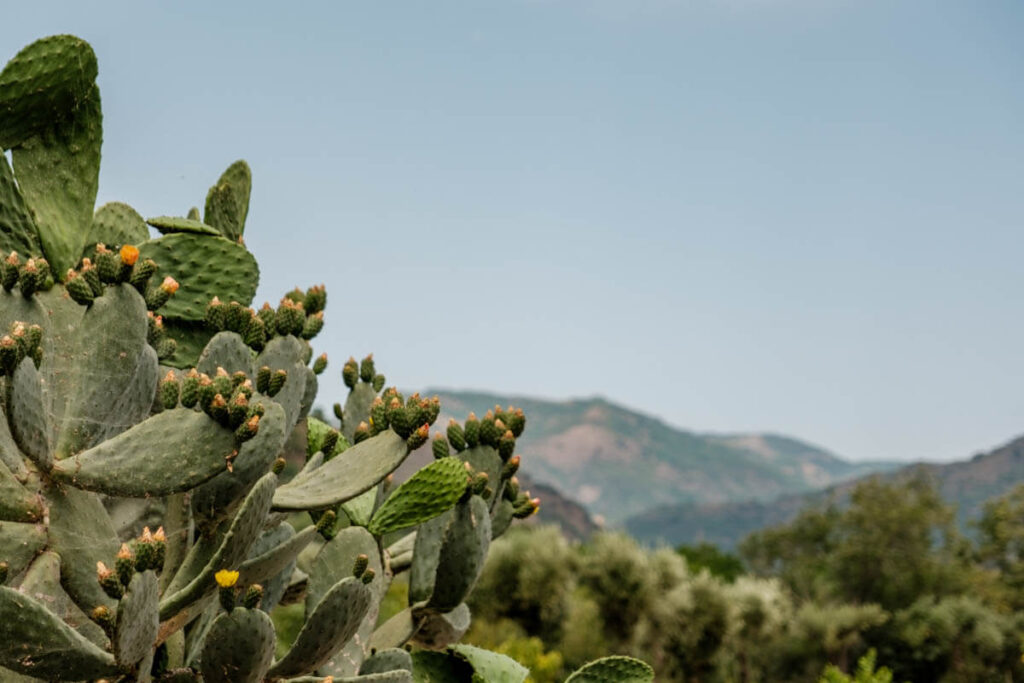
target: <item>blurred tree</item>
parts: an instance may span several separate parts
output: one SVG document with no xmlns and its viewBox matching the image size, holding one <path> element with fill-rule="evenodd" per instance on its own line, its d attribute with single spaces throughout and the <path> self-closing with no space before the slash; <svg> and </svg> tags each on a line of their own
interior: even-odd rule
<svg viewBox="0 0 1024 683">
<path fill-rule="evenodd" d="M 706 568 L 711 574 L 720 578 L 727 582 L 731 582 L 744 573 L 744 566 L 742 560 L 737 556 L 720 550 L 716 545 L 708 543 L 702 543 L 698 545 L 681 545 L 676 550 L 685 560 L 690 571 L 696 572 Z"/>
</svg>

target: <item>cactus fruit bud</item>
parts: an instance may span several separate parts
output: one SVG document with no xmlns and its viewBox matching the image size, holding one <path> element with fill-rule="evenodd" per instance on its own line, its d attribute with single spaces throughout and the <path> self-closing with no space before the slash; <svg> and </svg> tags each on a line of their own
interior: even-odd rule
<svg viewBox="0 0 1024 683">
<path fill-rule="evenodd" d="M 492 411 L 488 410 L 484 417 L 480 422 L 480 443 L 483 445 L 496 447 L 500 436 L 497 427 L 494 416 Z"/>
<path fill-rule="evenodd" d="M 515 476 L 519 468 L 521 460 L 520 456 L 516 455 L 506 460 L 506 461 L 502 468 L 501 477 L 504 480 L 508 480 Z"/>
<path fill-rule="evenodd" d="M 152 534 L 152 539 L 154 550 L 153 569 L 159 572 L 163 570 L 166 553 L 166 535 L 162 526 Z"/>
<path fill-rule="evenodd" d="M 164 409 L 169 410 L 177 406 L 180 396 L 180 384 L 177 380 L 173 371 L 169 371 L 161 381 L 159 389 L 160 402 Z"/>
<path fill-rule="evenodd" d="M 316 522 L 316 530 L 325 540 L 330 541 L 334 536 L 334 529 L 337 519 L 337 515 L 334 510 L 329 509 L 324 511 Z"/>
<path fill-rule="evenodd" d="M 361 579 L 363 583 L 367 585 L 371 583 L 374 579 L 375 575 L 375 571 L 371 568 L 367 568 L 362 575 Z"/>
<path fill-rule="evenodd" d="M 499 440 L 497 447 L 498 452 L 503 461 L 507 461 L 513 454 L 515 447 L 516 440 L 511 430 L 506 430 Z"/>
<path fill-rule="evenodd" d="M 21 348 L 11 335 L 4 335 L 0 340 L 0 366 L 1 374 L 12 375 L 20 362 L 21 358 L 20 356 Z"/>
<path fill-rule="evenodd" d="M 229 421 L 229 425 L 236 428 L 244 422 L 249 412 L 249 403 L 244 393 L 239 392 L 233 396 L 228 406 Z"/>
<path fill-rule="evenodd" d="M 91 287 L 84 278 L 80 277 L 74 270 L 68 270 L 65 282 L 65 288 L 69 296 L 78 304 L 88 306 L 94 300 L 95 296 Z"/>
<path fill-rule="evenodd" d="M 476 447 L 480 442 L 480 423 L 475 414 L 471 411 L 466 420 L 464 430 L 464 436 L 467 446 L 471 448 Z"/>
<path fill-rule="evenodd" d="M 157 263 L 151 259 L 145 259 L 140 263 L 136 263 L 129 278 L 129 282 L 140 294 L 144 294 L 150 279 L 157 269 Z"/>
<path fill-rule="evenodd" d="M 120 257 L 108 249 L 104 244 L 100 243 L 95 246 L 95 262 L 98 274 L 102 282 L 106 284 L 112 284 L 117 282 L 120 273 L 121 263 Z"/>
<path fill-rule="evenodd" d="M 282 457 L 278 457 L 274 462 L 272 466 L 272 472 L 276 475 L 280 475 L 284 470 L 288 462 Z"/>
<path fill-rule="evenodd" d="M 384 374 L 377 374 L 373 377 L 372 384 L 373 388 L 375 392 L 379 392 L 384 386 L 386 380 Z"/>
<path fill-rule="evenodd" d="M 9 564 L 5 561 L 0 562 L 0 585 L 3 585 L 6 581 L 8 576 L 9 570 Z"/>
<path fill-rule="evenodd" d="M 371 437 L 369 425 L 365 421 L 361 421 L 354 431 L 353 436 L 353 442 L 357 444 Z"/>
<path fill-rule="evenodd" d="M 158 543 L 147 525 L 143 530 L 142 534 L 135 545 L 135 561 L 134 566 L 136 571 L 141 572 L 151 569 L 162 569 L 163 543 Z M 162 528 L 160 531 L 162 536 Z"/>
<path fill-rule="evenodd" d="M 200 379 L 198 371 L 193 367 L 185 376 L 182 382 L 180 400 L 182 405 L 187 408 L 191 408 L 195 406 L 199 398 Z"/>
<path fill-rule="evenodd" d="M 135 555 L 126 543 L 123 542 L 115 559 L 115 569 L 119 580 L 123 587 L 127 587 L 135 570 Z"/>
<path fill-rule="evenodd" d="M 323 311 L 325 309 L 327 298 L 325 286 L 323 284 L 310 287 L 306 292 L 303 301 L 304 307 L 308 314 L 313 315 Z"/>
<path fill-rule="evenodd" d="M 215 574 L 215 580 L 219 587 L 219 601 L 224 610 L 229 613 L 233 610 L 236 604 L 237 594 L 235 587 L 239 577 L 239 572 L 222 569 Z"/>
<path fill-rule="evenodd" d="M 254 414 L 238 426 L 235 432 L 236 439 L 239 443 L 243 443 L 254 437 L 258 432 L 260 419 L 259 415 Z"/>
<path fill-rule="evenodd" d="M 90 619 L 101 627 L 108 637 L 112 637 L 115 631 L 115 618 L 112 612 L 105 605 L 101 605 L 94 608 L 91 612 Z"/>
<path fill-rule="evenodd" d="M 387 406 L 386 417 L 392 429 L 405 439 L 411 434 L 413 427 L 409 419 L 406 411 L 397 397 L 393 397 Z"/>
<path fill-rule="evenodd" d="M 17 282 L 18 278 L 20 262 L 17 252 L 12 252 L 4 261 L 0 275 L 2 278 L 2 285 L 5 291 L 10 292 Z"/>
<path fill-rule="evenodd" d="M 478 495 L 482 495 L 487 487 L 489 478 L 486 472 L 476 472 L 473 476 L 470 486 L 472 493 Z"/>
<path fill-rule="evenodd" d="M 451 455 L 448 442 L 440 432 L 435 432 L 432 443 L 432 453 L 435 459 L 440 459 Z"/>
<path fill-rule="evenodd" d="M 270 366 L 263 366 L 258 369 L 256 376 L 256 388 L 260 393 L 267 394 L 269 390 L 270 381 L 272 372 Z"/>
<path fill-rule="evenodd" d="M 342 377 L 345 384 L 349 389 L 353 389 L 356 385 L 359 375 L 359 368 L 354 358 L 350 357 L 343 366 L 342 373 Z"/>
<path fill-rule="evenodd" d="M 268 335 L 267 328 L 262 319 L 254 315 L 250 320 L 243 336 L 243 341 L 250 347 L 258 351 L 263 349 L 266 343 Z"/>
<path fill-rule="evenodd" d="M 436 395 L 431 398 L 424 401 L 422 405 L 424 406 L 426 413 L 426 420 L 432 425 L 435 423 L 440 413 L 441 405 L 440 398 Z"/>
<path fill-rule="evenodd" d="M 302 333 L 305 323 L 306 318 L 304 309 L 301 302 L 296 302 L 287 297 L 282 299 L 275 314 L 274 324 L 274 328 L 279 335 L 286 335 L 290 334 L 298 336 Z"/>
<path fill-rule="evenodd" d="M 22 267 L 19 272 L 18 285 L 24 298 L 29 298 L 38 288 L 40 284 L 39 271 L 35 260 L 30 258 Z"/>
<path fill-rule="evenodd" d="M 247 609 L 257 609 L 263 597 L 263 587 L 259 584 L 252 584 L 246 590 L 242 599 L 242 605 Z"/>
<path fill-rule="evenodd" d="M 514 504 L 519 495 L 519 482 L 517 478 L 513 476 L 506 483 L 503 494 L 505 499 Z"/>
<path fill-rule="evenodd" d="M 209 416 L 223 426 L 228 426 L 230 419 L 227 401 L 222 394 L 216 393 L 213 398 L 208 409 L 206 411 Z"/>
<path fill-rule="evenodd" d="M 324 453 L 325 457 L 330 457 L 333 455 L 341 434 L 336 429 L 330 428 L 324 435 L 320 450 Z"/>
<path fill-rule="evenodd" d="M 155 310 L 164 305 L 169 299 L 179 288 L 179 284 L 171 277 L 167 275 L 158 287 L 149 291 L 146 296 L 146 305 L 149 310 Z"/>
<path fill-rule="evenodd" d="M 213 379 L 213 385 L 215 392 L 227 397 L 231 395 L 234 387 L 231 377 L 223 367 L 217 367 L 215 375 Z"/>
<path fill-rule="evenodd" d="M 327 353 L 323 353 L 315 360 L 312 367 L 314 374 L 319 375 L 323 373 L 327 367 L 328 361 Z"/>
<path fill-rule="evenodd" d="M 283 369 L 279 369 L 271 374 L 268 385 L 267 395 L 271 397 L 275 396 L 281 389 L 284 385 L 287 378 L 287 372 Z"/>
<path fill-rule="evenodd" d="M 511 431 L 516 438 L 520 437 L 524 430 L 526 422 L 524 413 L 522 409 L 518 408 L 512 409 L 511 406 L 505 421 Z"/>
<path fill-rule="evenodd" d="M 205 321 L 208 326 L 214 330 L 221 331 L 225 329 L 226 324 L 227 306 L 220 301 L 219 297 L 214 296 L 207 306 L 205 314 Z"/>
<path fill-rule="evenodd" d="M 104 286 L 100 279 L 98 272 L 96 268 L 89 259 L 83 257 L 80 274 L 91 287 L 95 296 L 101 296 L 104 291 Z"/>
<path fill-rule="evenodd" d="M 113 570 L 109 569 L 102 561 L 97 561 L 97 578 L 101 587 L 108 596 L 115 600 L 120 600 L 124 593 L 124 589 L 122 584 Z"/>
<path fill-rule="evenodd" d="M 355 560 L 353 567 L 353 576 L 360 579 L 368 568 L 369 560 L 368 555 L 364 554 L 359 554 Z"/>
<path fill-rule="evenodd" d="M 360 379 L 364 382 L 371 383 L 375 375 L 375 370 L 374 366 L 373 355 L 369 354 L 360 362 Z"/>
<path fill-rule="evenodd" d="M 122 246 L 119 252 L 120 262 L 120 267 L 118 275 L 118 281 L 123 282 L 129 279 L 139 256 L 139 251 L 137 247 L 127 244 Z"/>
<path fill-rule="evenodd" d="M 540 508 L 540 498 L 530 498 L 529 491 L 520 495 L 514 505 L 513 517 L 520 519 L 524 519 L 538 512 Z"/>
<path fill-rule="evenodd" d="M 452 418 L 448 421 L 447 430 L 447 440 L 456 452 L 460 452 L 466 448 L 466 444 L 464 432 L 462 426 Z"/>
<path fill-rule="evenodd" d="M 370 408 L 370 419 L 375 433 L 385 430 L 389 424 L 387 416 L 387 411 L 383 399 L 378 396 L 373 399 Z"/>
<path fill-rule="evenodd" d="M 306 317 L 301 333 L 301 337 L 306 340 L 310 340 L 317 336 L 322 329 L 324 324 L 323 311 L 317 313 Z"/>
<path fill-rule="evenodd" d="M 429 424 L 424 423 L 413 432 L 406 440 L 409 451 L 414 450 L 424 445 L 429 439 Z"/>
</svg>

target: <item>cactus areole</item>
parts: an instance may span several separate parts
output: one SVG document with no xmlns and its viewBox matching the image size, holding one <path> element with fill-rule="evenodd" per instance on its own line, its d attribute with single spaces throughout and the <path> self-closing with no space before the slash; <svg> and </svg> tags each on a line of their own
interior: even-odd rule
<svg viewBox="0 0 1024 683">
<path fill-rule="evenodd" d="M 311 343 L 323 325 L 327 295 L 322 285 L 288 292 L 277 306 L 251 307 L 260 269 L 242 241 L 251 190 L 251 172 L 244 160 L 230 164 L 205 197 L 204 211 L 146 220 L 125 203 L 95 207 L 102 135 L 96 56 L 85 40 L 62 34 L 40 40 L 21 50 L 0 72 L 0 143 L 13 162 L 0 154 L 0 595 L 0 680 L 241 681 L 324 679 L 410 681 L 417 663 L 474 671 L 474 679 L 522 681 L 527 673 L 508 657 L 455 645 L 469 624 L 465 599 L 477 578 L 491 540 L 538 505 L 515 485 L 515 439 L 526 425 L 521 410 L 499 408 L 433 439 L 434 462 L 397 487 L 384 484 L 412 450 L 429 442 L 440 402 L 387 388 L 371 357 L 346 363 L 342 373 L 350 395 L 335 407 L 336 427 L 309 416 L 328 356 L 315 356 Z M 267 613 L 282 602 L 305 602 L 305 622 L 286 654 L 275 660 L 277 636 Z M 408 608 L 377 628 L 378 607 L 394 575 L 409 571 L 413 595 Z M 300 472 L 286 479 L 285 444 L 296 430 L 308 441 Z M 431 648 L 431 653 L 408 655 L 405 646 Z"/>
</svg>

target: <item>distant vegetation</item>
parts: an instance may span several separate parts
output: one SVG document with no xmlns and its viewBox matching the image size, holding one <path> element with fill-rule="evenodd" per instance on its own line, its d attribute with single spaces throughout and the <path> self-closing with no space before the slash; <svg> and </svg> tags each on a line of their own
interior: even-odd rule
<svg viewBox="0 0 1024 683">
<path fill-rule="evenodd" d="M 933 681 L 969 683 L 1024 680 L 1024 486 L 986 504 L 973 524 L 974 540 L 960 533 L 952 511 L 925 476 L 899 482 L 863 481 L 851 491 L 848 506 L 820 505 L 806 508 L 790 523 L 751 535 L 741 546 L 748 572 L 734 575 L 736 558 L 709 546 L 648 550 L 623 534 L 599 534 L 586 544 L 572 545 L 554 528 L 515 529 L 493 545 L 484 573 L 471 599 L 475 619 L 468 640 L 510 654 L 532 668 L 535 682 L 554 681 L 580 663 L 608 653 L 635 654 L 654 664 L 659 681 L 709 682 L 801 681 Z"/>
</svg>

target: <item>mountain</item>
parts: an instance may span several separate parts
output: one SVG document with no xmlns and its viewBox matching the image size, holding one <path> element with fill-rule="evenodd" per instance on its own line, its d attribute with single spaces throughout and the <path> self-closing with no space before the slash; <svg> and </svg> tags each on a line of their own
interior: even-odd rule
<svg viewBox="0 0 1024 683">
<path fill-rule="evenodd" d="M 831 498 L 841 501 L 860 480 L 845 482 L 816 493 L 782 496 L 773 501 L 754 501 L 719 503 L 690 503 L 661 506 L 627 519 L 624 526 L 631 534 L 646 542 L 676 544 L 706 541 L 727 549 L 734 548 L 744 536 L 756 530 L 790 521 L 807 505 L 819 504 Z M 945 464 L 914 464 L 878 476 L 891 481 L 901 481 L 923 473 L 933 479 L 943 497 L 957 507 L 958 520 L 962 526 L 979 516 L 984 502 L 1007 492 L 1024 481 L 1024 436 L 986 454 L 979 454 L 968 460 Z"/>
<path fill-rule="evenodd" d="M 487 393 L 431 389 L 421 393 L 440 396 L 444 415 L 437 425 L 445 425 L 449 415 L 461 420 L 472 410 L 480 416 L 497 404 L 521 406 L 527 414 L 527 427 L 516 448 L 523 456 L 523 471 L 535 480 L 550 485 L 583 504 L 599 523 L 616 523 L 657 506 L 684 503 L 719 503 L 751 499 L 767 501 L 785 494 L 815 490 L 869 472 L 893 467 L 886 463 L 849 463 L 818 447 L 787 437 L 765 434 L 725 435 L 696 433 L 672 427 L 662 421 L 599 398 L 552 401 Z"/>
</svg>

